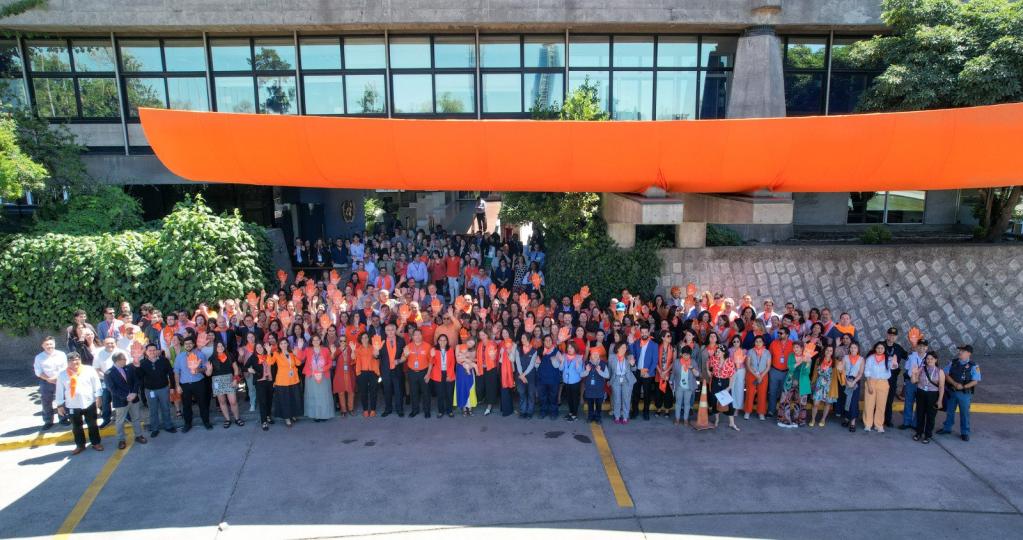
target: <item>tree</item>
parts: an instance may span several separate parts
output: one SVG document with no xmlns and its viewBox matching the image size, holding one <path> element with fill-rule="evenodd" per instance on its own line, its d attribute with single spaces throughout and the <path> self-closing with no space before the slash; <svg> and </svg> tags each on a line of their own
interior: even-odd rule
<svg viewBox="0 0 1023 540">
<path fill-rule="evenodd" d="M 17 125 L 9 113 L 0 113 L 0 169 L 0 197 L 14 199 L 20 198 L 26 190 L 34 190 L 43 187 L 49 175 L 45 167 L 28 156 L 19 145 L 17 134 Z"/>
<path fill-rule="evenodd" d="M 0 19 L 18 15 L 32 9 L 41 7 L 47 3 L 47 0 L 16 0 L 0 7 Z"/>
<path fill-rule="evenodd" d="M 891 35 L 879 36 L 857 43 L 851 51 L 852 58 L 862 64 L 879 64 L 887 66 L 861 98 L 860 109 L 866 111 L 903 111 L 983 105 L 1023 101 L 1023 2 L 1016 0 L 883 0 L 882 20 L 893 30 Z M 979 190 L 984 204 L 980 214 L 981 232 L 979 236 L 988 241 L 1000 240 L 1023 193 L 1020 185 Z"/>
<path fill-rule="evenodd" d="M 74 135 L 63 125 L 51 125 L 49 121 L 28 110 L 21 109 L 13 111 L 19 147 L 34 160 L 44 166 L 48 174 L 43 185 L 30 188 L 36 190 L 42 190 L 40 199 L 49 200 L 60 198 L 64 191 L 72 193 L 91 191 L 95 186 L 81 157 L 84 147 L 78 144 Z"/>
<path fill-rule="evenodd" d="M 366 113 L 383 112 L 378 103 L 379 93 L 375 84 L 367 84 L 358 102 L 360 109 L 361 110 L 353 112 Z"/>
<path fill-rule="evenodd" d="M 271 77 L 265 78 L 261 77 L 259 82 L 266 97 L 262 99 L 261 105 L 264 111 L 279 114 L 284 114 L 292 112 L 293 103 L 296 98 L 296 90 L 293 84 L 288 88 L 284 88 L 283 77 Z M 264 48 L 257 53 L 252 61 L 255 71 L 277 71 L 294 69 L 290 63 L 280 57 L 276 50 L 268 48 Z"/>
<path fill-rule="evenodd" d="M 530 222 L 553 244 L 584 238 L 597 231 L 603 231 L 603 222 L 599 216 L 600 194 L 589 192 L 561 193 L 543 192 L 510 192 L 503 195 L 500 217 L 503 222 L 518 223 Z M 539 99 L 530 110 L 534 120 L 560 119 L 565 120 L 602 121 L 609 119 L 609 114 L 603 110 L 599 96 L 599 83 L 592 83 L 587 76 L 582 85 L 571 93 L 561 108 L 545 106 Z"/>
</svg>

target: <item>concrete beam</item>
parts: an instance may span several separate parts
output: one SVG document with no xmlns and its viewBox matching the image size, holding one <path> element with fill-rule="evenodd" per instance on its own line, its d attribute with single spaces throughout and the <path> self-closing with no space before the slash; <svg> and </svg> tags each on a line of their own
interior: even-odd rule
<svg viewBox="0 0 1023 540">
<path fill-rule="evenodd" d="M 612 240 L 620 247 L 626 249 L 635 247 L 636 239 L 636 232 L 635 225 L 631 223 L 607 223 L 607 231 Z"/>
<path fill-rule="evenodd" d="M 651 198 L 629 194 L 611 193 L 604 193 L 602 197 L 602 214 L 606 222 L 627 223 L 638 225 L 668 225 L 679 224 L 683 222 L 683 202 L 675 198 Z"/>
<path fill-rule="evenodd" d="M 760 225 L 791 224 L 793 219 L 793 199 L 785 197 L 754 197 L 743 195 L 715 195 L 684 193 L 671 194 L 676 198 L 682 200 L 685 206 L 685 221 L 721 224 L 755 224 Z"/>
<path fill-rule="evenodd" d="M 706 247 L 706 241 L 707 223 L 703 222 L 688 222 L 676 226 L 675 244 L 677 248 L 699 248 Z"/>
</svg>

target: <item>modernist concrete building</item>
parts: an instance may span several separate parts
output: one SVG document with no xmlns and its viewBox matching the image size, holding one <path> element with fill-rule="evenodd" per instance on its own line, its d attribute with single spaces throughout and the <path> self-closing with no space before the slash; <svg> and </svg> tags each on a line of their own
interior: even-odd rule
<svg viewBox="0 0 1023 540">
<path fill-rule="evenodd" d="M 551 106 L 587 80 L 598 84 L 602 103 L 614 120 L 701 121 L 706 119 L 850 113 L 879 67 L 852 66 L 846 53 L 853 42 L 884 31 L 879 0 L 50 0 L 45 7 L 0 22 L 9 37 L 0 43 L 0 89 L 4 103 L 30 105 L 42 115 L 65 122 L 88 148 L 86 160 L 93 175 L 144 196 L 149 215 L 163 213 L 180 193 L 183 180 L 168 172 L 151 152 L 137 118 L 138 106 L 273 114 L 364 115 L 385 117 L 526 118 L 534 106 Z M 661 200 L 612 195 L 605 197 L 605 215 L 616 238 L 626 246 L 635 239 L 635 223 L 677 226 L 679 245 L 701 245 L 705 223 L 730 224 L 747 238 L 771 241 L 811 231 L 846 231 L 881 222 L 916 230 L 948 230 L 971 220 L 968 192 L 880 192 L 876 193 L 705 195 L 668 194 Z M 364 191 L 209 186 L 207 196 L 219 204 L 237 206 L 251 219 L 284 227 L 289 236 L 329 237 L 357 230 Z M 458 193 L 388 193 L 408 223 L 421 225 L 431 217 L 439 219 Z M 349 224 L 340 215 L 352 200 L 357 218 Z"/>
</svg>

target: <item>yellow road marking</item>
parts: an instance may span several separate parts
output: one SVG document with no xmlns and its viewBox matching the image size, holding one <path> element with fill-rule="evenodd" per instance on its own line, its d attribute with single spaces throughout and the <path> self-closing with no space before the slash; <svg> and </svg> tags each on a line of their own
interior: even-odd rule
<svg viewBox="0 0 1023 540">
<path fill-rule="evenodd" d="M 74 440 L 73 433 L 69 430 L 65 432 L 51 433 L 40 432 L 35 435 L 25 436 L 14 438 L 0 442 L 0 451 L 12 450 L 31 447 L 32 448 L 42 446 L 58 444 L 64 442 L 69 442 Z M 110 437 L 116 434 L 115 427 L 112 425 L 100 431 L 101 437 Z M 126 432 L 130 430 L 130 426 L 126 426 Z"/>
<path fill-rule="evenodd" d="M 88 487 L 66 518 L 53 538 L 57 540 L 67 540 L 87 512 L 124 457 L 133 445 L 133 439 L 129 437 L 126 439 L 127 445 L 124 450 L 115 450 L 111 456 L 104 465 L 100 472 Z"/>
<path fill-rule="evenodd" d="M 624 508 L 632 508 L 634 504 L 618 468 L 601 426 L 598 424 L 591 424 L 591 429 L 595 443 L 618 506 Z"/>
</svg>

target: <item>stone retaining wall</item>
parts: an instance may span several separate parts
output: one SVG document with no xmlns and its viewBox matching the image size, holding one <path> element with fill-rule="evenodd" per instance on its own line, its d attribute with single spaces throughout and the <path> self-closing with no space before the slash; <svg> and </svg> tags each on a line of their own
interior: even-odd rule
<svg viewBox="0 0 1023 540">
<path fill-rule="evenodd" d="M 738 300 L 745 293 L 752 295 L 758 310 L 765 298 L 772 298 L 780 311 L 788 300 L 807 311 L 810 306 L 830 307 L 836 319 L 842 310 L 850 313 L 865 342 L 881 338 L 888 327 L 897 326 L 903 334 L 915 324 L 946 359 L 958 343 L 971 343 L 979 354 L 1023 354 L 1023 339 L 1017 321 L 1023 310 L 1023 245 L 957 245 L 823 246 L 787 246 L 731 247 L 661 250 L 664 266 L 658 281 L 658 293 L 693 281 L 702 290 L 719 291 Z"/>
</svg>

